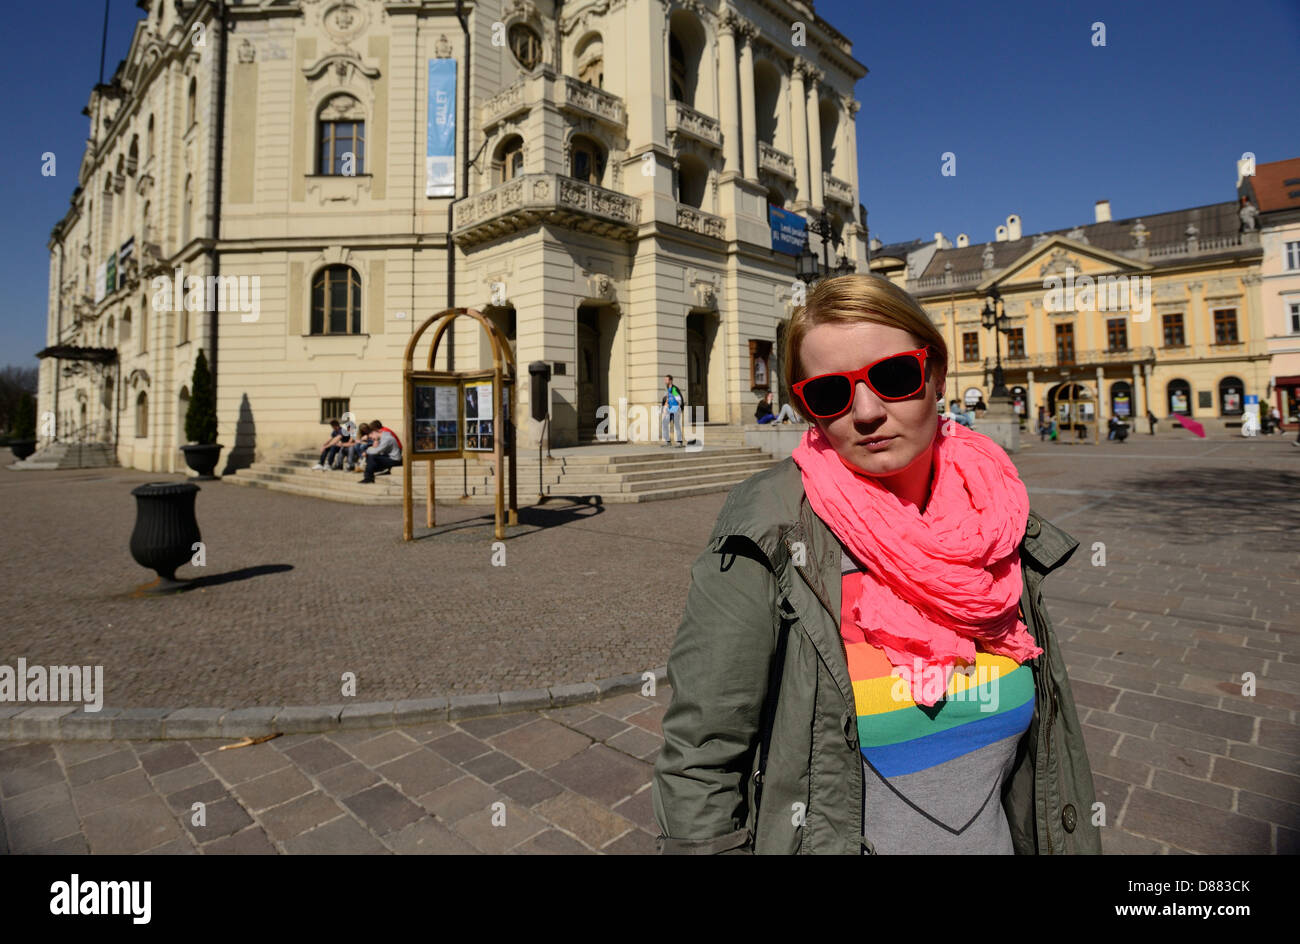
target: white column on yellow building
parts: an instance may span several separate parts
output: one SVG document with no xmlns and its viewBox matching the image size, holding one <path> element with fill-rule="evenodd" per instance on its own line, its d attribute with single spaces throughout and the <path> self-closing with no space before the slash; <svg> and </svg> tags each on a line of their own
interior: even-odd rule
<svg viewBox="0 0 1300 944">
<path fill-rule="evenodd" d="M 1099 366 L 1096 370 L 1097 396 L 1097 416 L 1099 425 L 1104 420 L 1109 418 L 1107 407 L 1108 401 L 1104 386 L 1104 369 Z"/>
<path fill-rule="evenodd" d="M 739 19 L 734 12 L 729 10 L 722 17 L 719 24 L 719 68 L 721 76 L 720 98 L 723 144 L 724 171 L 740 171 L 740 114 L 737 104 L 737 77 L 736 32 L 740 25 Z"/>
<path fill-rule="evenodd" d="M 823 183 L 823 158 L 821 144 L 820 108 L 820 85 L 824 78 L 824 71 L 809 66 L 806 87 L 807 132 L 809 147 L 809 174 L 811 199 L 814 206 L 820 208 L 824 206 Z"/>
<path fill-rule="evenodd" d="M 758 34 L 758 30 L 753 24 L 745 23 L 741 28 L 739 37 L 740 47 L 739 71 L 742 123 L 742 146 L 745 178 L 758 180 L 756 120 L 753 43 Z"/>
<path fill-rule="evenodd" d="M 791 86 L 790 99 L 792 114 L 792 147 L 795 166 L 795 202 L 808 202 L 812 200 L 810 184 L 805 85 L 805 74 L 810 67 L 804 60 L 796 59 L 793 64 L 790 75 Z"/>
<path fill-rule="evenodd" d="M 1143 387 L 1144 401 L 1144 410 L 1153 410 L 1151 399 L 1151 365 L 1145 362 L 1142 366 L 1144 381 Z"/>
<path fill-rule="evenodd" d="M 844 113 L 844 128 L 847 138 L 850 174 L 849 179 L 855 198 L 861 200 L 859 185 L 858 158 L 856 139 L 856 115 L 862 105 L 846 95 L 843 99 Z"/>
<path fill-rule="evenodd" d="M 1132 417 L 1135 423 L 1139 417 L 1145 417 L 1145 410 L 1139 411 L 1140 368 L 1139 364 L 1135 362 L 1132 369 L 1133 380 L 1132 381 L 1131 408 Z"/>
<path fill-rule="evenodd" d="M 1037 414 L 1037 410 L 1036 389 L 1033 370 L 1027 370 L 1027 391 L 1026 412 L 1027 416 L 1033 417 L 1036 422 Z"/>
</svg>

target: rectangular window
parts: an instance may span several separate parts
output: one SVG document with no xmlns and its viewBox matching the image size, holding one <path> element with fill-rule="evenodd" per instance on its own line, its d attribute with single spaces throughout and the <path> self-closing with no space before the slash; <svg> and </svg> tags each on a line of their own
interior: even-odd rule
<svg viewBox="0 0 1300 944">
<path fill-rule="evenodd" d="M 1286 269 L 1291 271 L 1300 270 L 1300 241 L 1290 241 L 1285 244 Z"/>
<path fill-rule="evenodd" d="M 343 415 L 349 411 L 349 398 L 330 398 L 321 400 L 321 409 L 320 420 L 323 425 L 332 419 L 342 419 Z"/>
<path fill-rule="evenodd" d="M 362 174 L 364 166 L 364 121 L 321 121 L 320 126 L 319 159 L 318 174 L 325 175 Z M 351 166 L 344 166 L 348 154 L 352 155 Z"/>
<path fill-rule="evenodd" d="M 1300 334 L 1300 303 L 1293 303 L 1289 306 L 1290 322 L 1290 332 L 1294 334 Z"/>
<path fill-rule="evenodd" d="M 1107 321 L 1108 350 L 1114 352 L 1128 350 L 1126 319 L 1121 318 L 1112 318 Z"/>
<path fill-rule="evenodd" d="M 978 332 L 964 332 L 962 336 L 963 354 L 963 361 L 975 361 L 979 360 Z"/>
<path fill-rule="evenodd" d="M 1182 313 L 1175 313 L 1162 315 L 1164 347 L 1185 347 L 1185 338 Z"/>
<path fill-rule="evenodd" d="M 1057 360 L 1060 365 L 1071 365 L 1075 363 L 1074 331 L 1072 322 L 1055 326 Z"/>
<path fill-rule="evenodd" d="M 1237 314 L 1235 309 L 1219 309 L 1214 311 L 1215 344 L 1230 344 L 1238 342 L 1237 323 Z"/>
<path fill-rule="evenodd" d="M 1011 328 L 1007 335 L 1007 355 L 1009 359 L 1014 358 L 1023 358 L 1026 356 L 1025 351 L 1024 328 Z"/>
</svg>

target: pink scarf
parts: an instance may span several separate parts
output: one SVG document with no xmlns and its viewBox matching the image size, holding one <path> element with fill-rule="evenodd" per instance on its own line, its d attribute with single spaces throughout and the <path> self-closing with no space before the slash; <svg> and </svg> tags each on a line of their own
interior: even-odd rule
<svg viewBox="0 0 1300 944">
<path fill-rule="evenodd" d="M 956 663 L 974 664 L 977 640 L 984 651 L 1009 657 L 1020 663 L 1042 653 L 1018 613 L 1022 576 L 1018 549 L 1025 531 L 1029 506 L 1027 491 L 1005 451 L 985 435 L 949 421 L 933 444 L 934 472 L 925 514 L 844 461 L 815 424 L 793 452 L 812 508 L 867 571 L 862 580 L 862 594 L 849 611 L 866 641 L 884 650 L 892 665 L 919 676 L 911 681 L 914 701 L 933 706 L 945 692 Z M 944 686 L 921 685 L 921 678 L 931 679 L 936 665 L 943 671 Z"/>
</svg>

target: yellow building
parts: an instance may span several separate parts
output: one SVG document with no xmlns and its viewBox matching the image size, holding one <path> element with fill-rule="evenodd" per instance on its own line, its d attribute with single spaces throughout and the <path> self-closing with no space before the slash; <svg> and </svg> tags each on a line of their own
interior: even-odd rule
<svg viewBox="0 0 1300 944">
<path fill-rule="evenodd" d="M 972 403 L 989 399 L 996 360 L 993 331 L 982 326 L 982 316 L 991 295 L 1000 295 L 1006 331 L 998 337 L 1005 382 L 1033 429 L 1040 408 L 1064 422 L 1104 423 L 1112 417 L 1138 419 L 1144 432 L 1147 409 L 1162 421 L 1177 413 L 1214 426 L 1240 420 L 1248 393 L 1264 399 L 1269 389 L 1269 353 L 1260 295 L 1262 253 L 1258 230 L 1247 229 L 1235 201 L 1137 218 L 1112 220 L 1108 201 L 1097 202 L 1094 221 L 1069 230 L 1023 235 L 1019 216 L 1009 216 L 991 242 L 972 244 L 964 233 L 954 243 L 938 233 L 932 242 L 883 246 L 873 242 L 871 269 L 916 295 L 950 344 L 948 398 Z"/>
<path fill-rule="evenodd" d="M 796 290 L 794 253 L 776 247 L 770 206 L 811 217 L 825 211 L 849 261 L 866 265 L 865 233 L 858 198 L 854 85 L 866 73 L 843 36 L 799 0 L 727 5 L 699 0 L 466 0 L 463 27 L 453 4 L 394 0 L 311 0 L 224 5 L 149 1 L 124 63 L 89 99 L 90 135 L 70 209 L 52 232 L 47 346 L 39 379 L 43 439 L 105 442 L 124 466 L 179 471 L 191 372 L 200 347 L 215 366 L 223 471 L 323 440 L 322 420 L 346 412 L 401 428 L 401 354 L 416 325 L 448 306 L 478 307 L 506 330 L 522 372 L 520 418 L 529 416 L 527 364 L 538 359 L 552 365 L 550 442 L 561 446 L 595 437 L 602 405 L 659 408 L 665 374 L 673 375 L 697 421 L 744 422 L 751 414 Z M 490 366 L 488 343 L 462 322 L 436 366 Z M 536 443 L 540 425 L 521 422 L 520 446 Z M 193 279 L 208 288 L 190 305 Z"/>
</svg>

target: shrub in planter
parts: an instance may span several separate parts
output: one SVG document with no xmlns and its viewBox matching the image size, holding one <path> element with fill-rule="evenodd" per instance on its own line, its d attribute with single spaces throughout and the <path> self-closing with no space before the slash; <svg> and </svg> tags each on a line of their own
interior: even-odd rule
<svg viewBox="0 0 1300 944">
<path fill-rule="evenodd" d="M 9 445 L 15 458 L 21 461 L 29 456 L 35 451 L 36 441 L 35 437 L 36 423 L 36 402 L 30 393 L 24 392 L 20 398 Z"/>
<path fill-rule="evenodd" d="M 191 444 L 181 447 L 189 467 L 197 473 L 197 477 L 205 480 L 214 478 L 213 473 L 222 446 L 216 443 L 217 433 L 217 420 L 213 384 L 205 353 L 200 350 L 196 359 L 191 385 L 191 396 L 185 419 L 186 438 Z"/>
</svg>

